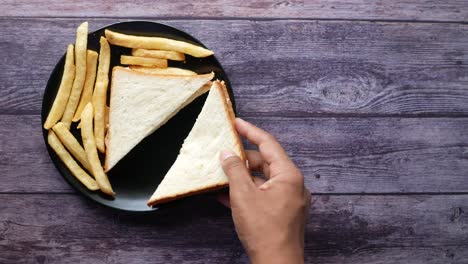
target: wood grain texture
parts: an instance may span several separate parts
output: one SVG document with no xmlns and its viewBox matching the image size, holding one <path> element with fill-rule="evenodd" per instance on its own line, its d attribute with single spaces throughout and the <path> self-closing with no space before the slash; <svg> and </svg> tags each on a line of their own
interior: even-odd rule
<svg viewBox="0 0 468 264">
<path fill-rule="evenodd" d="M 0 171 L 1 177 L 0 192 L 15 192 L 19 191 L 32 192 L 41 192 L 45 191 L 58 192 L 72 192 L 71 188 L 65 180 L 59 173 L 53 164 L 48 154 L 42 134 L 42 130 L 40 116 L 28 116 L 0 115 Z"/>
<path fill-rule="evenodd" d="M 237 100 L 238 111 L 243 115 L 266 116 L 353 115 L 432 115 L 443 116 L 468 114 L 468 25 L 456 24 L 388 23 L 333 21 L 253 21 L 237 20 L 231 21 L 193 20 L 162 21 L 191 33 L 215 52 L 230 77 Z M 2 19 L 0 23 L 1 49 L 7 51 L 3 55 L 4 70 L 0 71 L 0 113 L 36 113 L 40 110 L 43 91 L 52 69 L 65 50 L 67 44 L 73 42 L 75 29 L 82 19 Z M 90 31 L 118 20 L 100 19 L 90 19 Z"/>
<path fill-rule="evenodd" d="M 425 0 L 407 1 L 403 0 L 387 1 L 356 0 L 350 1 L 336 0 L 322 1 L 302 0 L 272 1 L 263 0 L 257 1 L 229 1 L 225 0 L 209 1 L 158 1 L 156 5 L 153 1 L 143 0 L 130 2 L 124 1 L 89 1 L 53 0 L 27 1 L 3 0 L 0 16 L 14 16 L 27 17 L 31 16 L 60 17 L 66 16 L 75 17 L 136 17 L 167 18 L 182 17 L 205 18 L 288 18 L 321 19 L 399 20 L 466 21 L 468 17 L 468 1 L 435 1 Z"/>
<path fill-rule="evenodd" d="M 282 144 L 304 174 L 306 184 L 313 193 L 394 193 L 415 192 L 419 193 L 432 192 L 468 192 L 468 183 L 467 179 L 468 161 L 466 151 L 468 147 L 468 118 L 383 118 L 287 118 L 260 117 L 246 119 L 274 134 Z M 0 192 L 73 192 L 52 164 L 45 147 L 41 132 L 39 115 L 0 115 L 0 183 Z"/>
<path fill-rule="evenodd" d="M 0 262 L 7 263 L 152 263 L 247 263 L 247 258 L 236 236 L 229 211 L 216 202 L 213 197 L 205 196 L 180 202 L 153 214 L 132 214 L 114 211 L 102 207 L 75 195 L 8 195 L 2 194 L 0 212 Z M 468 196 L 417 196 L 315 196 L 306 231 L 306 263 L 379 263 L 383 260 L 387 263 L 461 263 L 468 258 L 468 239 L 466 235 L 468 228 Z"/>
<path fill-rule="evenodd" d="M 240 116 L 273 133 L 304 173 L 306 186 L 315 194 L 306 231 L 305 263 L 467 263 L 468 255 L 468 153 L 468 23 L 468 1 L 395 0 L 309 1 L 197 1 L 190 3 L 179 1 L 88 1 L 53 0 L 23 1 L 3 0 L 0 12 L 0 45 L 3 65 L 0 79 L 0 263 L 247 263 L 248 259 L 237 238 L 229 211 L 217 203 L 211 194 L 197 196 L 172 203 L 162 210 L 149 214 L 134 214 L 116 211 L 98 205 L 75 193 L 54 167 L 47 153 L 41 132 L 40 115 L 42 96 L 49 75 L 68 44 L 74 41 L 75 28 L 88 17 L 91 30 L 132 17 L 138 19 L 157 19 L 188 32 L 214 50 L 231 79 Z"/>
</svg>

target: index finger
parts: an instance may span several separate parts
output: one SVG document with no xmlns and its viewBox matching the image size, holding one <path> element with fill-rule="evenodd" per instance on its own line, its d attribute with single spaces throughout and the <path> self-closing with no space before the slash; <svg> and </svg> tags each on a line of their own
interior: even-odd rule
<svg viewBox="0 0 468 264">
<path fill-rule="evenodd" d="M 271 134 L 257 127 L 250 123 L 239 118 L 236 118 L 235 123 L 236 129 L 240 135 L 246 138 L 252 143 L 258 146 L 260 152 L 264 160 L 269 164 L 270 164 L 276 161 L 289 161 L 289 158 L 280 144 Z"/>
</svg>

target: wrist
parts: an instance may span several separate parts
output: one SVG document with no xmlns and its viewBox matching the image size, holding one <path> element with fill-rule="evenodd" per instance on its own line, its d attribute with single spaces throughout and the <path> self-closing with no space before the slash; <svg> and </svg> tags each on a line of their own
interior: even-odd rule
<svg viewBox="0 0 468 264">
<path fill-rule="evenodd" d="M 302 246 L 298 245 L 293 245 L 289 244 L 289 245 L 267 248 L 260 249 L 249 253 L 249 257 L 252 264 L 265 264 L 295 263 L 293 264 L 300 263 L 304 263 L 304 250 Z"/>
</svg>

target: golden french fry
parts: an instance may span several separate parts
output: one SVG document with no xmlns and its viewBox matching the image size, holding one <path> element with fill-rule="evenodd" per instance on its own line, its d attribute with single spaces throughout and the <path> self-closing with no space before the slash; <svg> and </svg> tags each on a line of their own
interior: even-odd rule
<svg viewBox="0 0 468 264">
<path fill-rule="evenodd" d="M 81 122 L 79 122 L 77 126 L 77 129 L 81 129 Z M 80 118 L 81 120 L 81 117 Z"/>
<path fill-rule="evenodd" d="M 92 103 L 88 103 L 85 107 L 82 113 L 81 120 L 82 127 L 81 132 L 84 148 L 87 155 L 88 160 L 92 169 L 92 173 L 100 189 L 106 194 L 113 196 L 115 195 L 107 176 L 104 171 L 98 156 L 95 139 L 93 131 L 93 108 Z"/>
<path fill-rule="evenodd" d="M 142 66 L 136 65 L 131 65 L 128 67 L 132 70 L 144 73 L 150 74 L 171 75 L 197 75 L 197 73 L 192 71 L 180 68 L 172 67 L 165 68 L 149 67 Z"/>
<path fill-rule="evenodd" d="M 65 111 L 61 120 L 69 129 L 73 117 L 79 102 L 85 80 L 86 74 L 87 47 L 88 31 L 88 22 L 83 22 L 77 29 L 76 42 L 75 46 L 75 50 L 76 70 L 75 77 L 68 102 Z"/>
<path fill-rule="evenodd" d="M 48 143 L 51 147 L 56 153 L 73 175 L 84 185 L 90 190 L 94 191 L 99 189 L 99 187 L 95 180 L 83 170 L 67 151 L 59 139 L 52 130 L 49 130 L 48 137 Z"/>
<path fill-rule="evenodd" d="M 184 61 L 186 56 L 182 53 L 174 51 L 160 50 L 137 49 L 132 49 L 132 55 L 134 56 L 143 57 L 147 57 L 165 59 L 177 61 Z"/>
<path fill-rule="evenodd" d="M 122 55 L 121 58 L 121 64 L 128 65 L 135 65 L 150 66 L 154 67 L 167 68 L 167 60 L 165 59 L 151 58 Z"/>
<path fill-rule="evenodd" d="M 75 75 L 74 56 L 74 45 L 69 44 L 67 50 L 65 62 L 64 69 L 60 85 L 56 96 L 50 111 L 44 124 L 44 129 L 49 129 L 59 121 L 63 115 L 66 107 L 72 86 Z"/>
<path fill-rule="evenodd" d="M 202 47 L 185 42 L 176 40 L 158 37 L 149 37 L 129 35 L 115 32 L 106 29 L 105 32 L 106 37 L 110 43 L 116 45 L 131 48 L 139 48 L 157 50 L 164 50 L 175 51 L 183 53 L 190 55 L 194 57 L 206 57 L 214 54 L 213 51 L 206 49 Z"/>
<path fill-rule="evenodd" d="M 52 129 L 59 138 L 60 140 L 70 153 L 82 164 L 84 168 L 91 172 L 91 167 L 88 161 L 85 151 L 74 136 L 62 122 L 58 123 L 52 127 Z"/>
<path fill-rule="evenodd" d="M 87 54 L 87 63 L 86 76 L 83 90 L 78 107 L 75 113 L 75 115 L 72 121 L 75 122 L 79 121 L 82 111 L 88 102 L 91 102 L 93 93 L 96 76 L 97 60 L 98 56 L 97 52 L 88 49 Z"/>
<path fill-rule="evenodd" d="M 105 133 L 105 115 L 106 99 L 109 80 L 108 78 L 110 63 L 110 47 L 105 37 L 100 37 L 100 45 L 99 64 L 97 74 L 96 83 L 94 89 L 92 101 L 94 109 L 94 127 L 95 139 L 98 150 L 102 153 L 106 152 L 105 151 L 105 145 L 104 141 Z"/>
</svg>

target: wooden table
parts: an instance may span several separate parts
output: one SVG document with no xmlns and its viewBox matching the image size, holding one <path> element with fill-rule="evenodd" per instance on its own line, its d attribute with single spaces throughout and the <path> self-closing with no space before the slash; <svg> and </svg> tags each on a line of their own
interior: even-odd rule
<svg viewBox="0 0 468 264">
<path fill-rule="evenodd" d="M 307 263 L 468 263 L 468 1 L 363 1 L 264 1 L 250 2 L 221 0 L 187 4 L 180 1 L 135 1 L 131 2 L 51 0 L 25 1 L 1 0 L 0 27 L 1 68 L 0 75 L 0 263 L 246 263 L 248 259 L 236 237 L 229 211 L 218 204 L 209 196 L 199 196 L 180 203 L 171 210 L 149 215 L 124 213 L 105 208 L 90 201 L 74 191 L 62 178 L 51 162 L 43 141 L 40 120 L 42 95 L 50 73 L 69 43 L 74 41 L 75 28 L 84 20 L 89 20 L 91 31 L 110 23 L 131 20 L 154 20 L 185 30 L 214 50 L 231 78 L 240 116 L 272 132 L 284 145 L 291 157 L 302 170 L 314 199 L 307 228 L 305 254 Z"/>
</svg>

